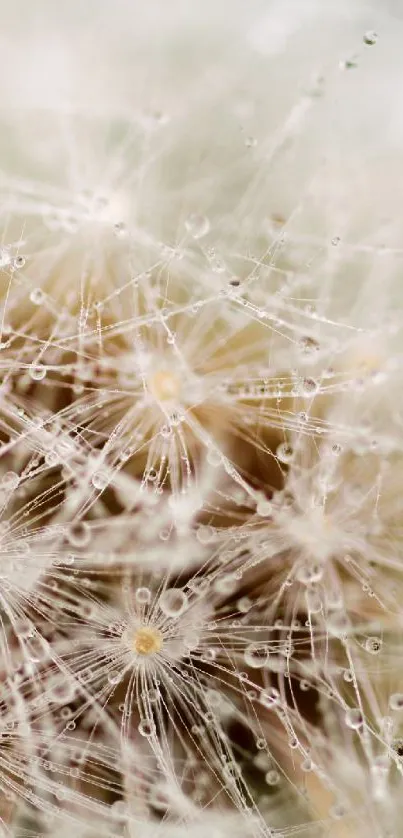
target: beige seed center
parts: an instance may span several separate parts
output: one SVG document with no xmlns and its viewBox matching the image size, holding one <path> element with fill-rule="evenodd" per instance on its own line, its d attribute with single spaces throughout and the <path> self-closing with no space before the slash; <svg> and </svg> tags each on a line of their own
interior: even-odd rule
<svg viewBox="0 0 403 838">
<path fill-rule="evenodd" d="M 149 386 L 154 397 L 160 401 L 167 401 L 176 400 L 179 398 L 181 390 L 181 384 L 179 376 L 167 370 L 158 370 L 151 378 Z"/>
<path fill-rule="evenodd" d="M 151 627 L 141 627 L 136 630 L 133 639 L 133 646 L 136 653 L 143 656 L 149 656 L 157 653 L 161 650 L 163 643 L 163 638 L 161 633 L 158 629 Z"/>
</svg>

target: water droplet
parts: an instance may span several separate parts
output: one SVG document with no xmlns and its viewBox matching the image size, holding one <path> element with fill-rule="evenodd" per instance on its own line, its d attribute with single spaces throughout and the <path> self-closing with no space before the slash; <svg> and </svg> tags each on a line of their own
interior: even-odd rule
<svg viewBox="0 0 403 838">
<path fill-rule="evenodd" d="M 345 720 L 346 724 L 350 729 L 354 730 L 358 730 L 363 727 L 364 721 L 363 716 L 359 708 L 349 708 L 346 712 L 345 716 Z"/>
<path fill-rule="evenodd" d="M 119 238 L 124 238 L 127 234 L 127 229 L 126 225 L 122 221 L 115 223 L 113 228 L 115 235 Z"/>
<path fill-rule="evenodd" d="M 403 710 L 403 693 L 393 693 L 389 698 L 389 705 L 390 709 L 396 711 Z"/>
<path fill-rule="evenodd" d="M 74 698 L 76 694 L 76 687 L 74 681 L 62 680 L 54 685 L 50 691 L 51 700 L 56 703 L 64 704 L 71 702 Z"/>
<path fill-rule="evenodd" d="M 209 231 L 210 227 L 210 223 L 206 216 L 193 213 L 188 216 L 185 222 L 185 227 L 188 233 L 195 239 L 200 239 L 207 235 Z"/>
<path fill-rule="evenodd" d="M 259 516 L 263 517 L 267 517 L 271 515 L 273 511 L 273 506 L 271 502 L 267 500 L 262 500 L 257 504 L 256 511 Z"/>
<path fill-rule="evenodd" d="M 222 463 L 222 456 L 221 452 L 214 449 L 209 449 L 209 450 L 207 454 L 207 463 L 213 467 L 217 467 L 221 465 Z"/>
<path fill-rule="evenodd" d="M 239 599 L 237 603 L 237 609 L 242 613 L 247 613 L 250 609 L 252 606 L 252 601 L 249 597 L 245 596 Z"/>
<path fill-rule="evenodd" d="M 68 529 L 67 536 L 69 541 L 72 546 L 79 547 L 83 547 L 88 545 L 91 539 L 91 530 L 89 526 L 86 522 L 78 522 L 70 525 Z"/>
<path fill-rule="evenodd" d="M 310 758 L 306 758 L 301 764 L 301 768 L 303 772 L 308 772 L 312 771 L 313 767 L 313 764 L 311 759 Z"/>
<path fill-rule="evenodd" d="M 2 489 L 7 491 L 11 491 L 15 490 L 18 486 L 20 481 L 19 475 L 12 471 L 7 471 L 3 476 L 1 480 L 1 485 L 0 483 Z"/>
<path fill-rule="evenodd" d="M 103 491 L 107 487 L 108 483 L 108 474 L 104 471 L 101 471 L 94 473 L 91 479 L 91 483 L 96 490 Z"/>
<path fill-rule="evenodd" d="M 274 687 L 267 688 L 269 689 L 264 689 L 260 694 L 260 703 L 267 708 L 271 708 L 278 705 L 280 702 L 280 694 L 278 690 Z"/>
<path fill-rule="evenodd" d="M 250 644 L 245 650 L 244 655 L 244 659 L 247 665 L 252 668 L 257 669 L 264 668 L 267 663 L 269 658 L 269 654 L 268 647 L 262 644 Z"/>
<path fill-rule="evenodd" d="M 339 236 L 336 236 L 332 238 L 331 243 L 334 246 L 338 246 L 341 240 Z"/>
<path fill-rule="evenodd" d="M 36 288 L 31 291 L 29 296 L 30 300 L 34 305 L 38 305 L 42 304 L 45 298 L 45 295 L 41 288 Z"/>
<path fill-rule="evenodd" d="M 305 356 L 312 356 L 316 354 L 319 350 L 320 346 L 317 340 L 310 336 L 304 336 L 298 341 L 298 346 L 301 352 Z"/>
<path fill-rule="evenodd" d="M 172 429 L 167 425 L 162 425 L 162 426 L 160 430 L 160 436 L 164 438 L 168 438 L 172 436 Z"/>
<path fill-rule="evenodd" d="M 312 589 L 313 590 L 308 589 L 305 595 L 307 608 L 309 614 L 316 614 L 321 612 L 323 603 L 322 602 L 322 598 L 318 590 Z"/>
<path fill-rule="evenodd" d="M 373 636 L 366 639 L 365 646 L 366 651 L 373 655 L 377 654 L 381 651 L 382 647 L 382 641 L 380 637 Z"/>
<path fill-rule="evenodd" d="M 135 597 L 136 601 L 140 604 L 148 604 L 151 600 L 151 592 L 149 588 L 145 587 L 139 587 L 135 593 Z"/>
<path fill-rule="evenodd" d="M 317 392 L 319 387 L 318 382 L 311 378 L 304 378 L 301 384 L 301 391 L 303 395 L 308 395 L 308 396 L 312 395 Z"/>
<path fill-rule="evenodd" d="M 16 269 L 20 269 L 24 266 L 26 262 L 25 258 L 21 254 L 14 259 L 14 260 L 13 264 Z"/>
<path fill-rule="evenodd" d="M 139 723 L 138 728 L 140 735 L 147 737 L 151 737 L 155 732 L 155 727 L 154 723 L 152 719 L 144 719 Z"/>
<path fill-rule="evenodd" d="M 299 566 L 296 572 L 296 576 L 297 580 L 303 584 L 308 585 L 314 584 L 322 580 L 323 574 L 323 568 L 320 564 L 313 562 L 308 561 Z"/>
<path fill-rule="evenodd" d="M 237 576 L 233 573 L 227 573 L 220 576 L 215 580 L 214 585 L 214 590 L 218 593 L 225 596 L 230 595 L 236 590 L 238 582 Z"/>
<path fill-rule="evenodd" d="M 181 615 L 187 607 L 188 601 L 186 594 L 181 589 L 170 588 L 172 589 L 166 589 L 161 595 L 159 601 L 159 606 L 162 612 L 167 616 L 176 618 Z"/>
<path fill-rule="evenodd" d="M 207 544 L 211 542 L 214 538 L 215 534 L 214 528 L 208 525 L 199 525 L 196 531 L 196 537 L 200 544 Z"/>
<path fill-rule="evenodd" d="M 160 691 L 156 688 L 152 688 L 147 691 L 147 698 L 150 702 L 151 703 L 157 704 L 160 700 L 161 696 Z"/>
<path fill-rule="evenodd" d="M 276 455 L 279 460 L 284 463 L 291 463 L 293 456 L 293 450 L 292 446 L 284 442 L 279 445 L 276 450 Z"/>
<path fill-rule="evenodd" d="M 35 381 L 40 381 L 44 379 L 46 375 L 47 370 L 45 365 L 41 364 L 32 365 L 29 369 L 29 374 L 31 378 Z"/>
<path fill-rule="evenodd" d="M 271 786 L 275 786 L 279 784 L 281 778 L 279 772 L 275 770 L 271 770 L 266 773 L 265 778 L 266 783 Z"/>
<path fill-rule="evenodd" d="M 363 39 L 364 43 L 371 46 L 376 44 L 378 39 L 378 36 L 376 32 L 372 30 L 369 30 L 364 34 Z"/>
</svg>

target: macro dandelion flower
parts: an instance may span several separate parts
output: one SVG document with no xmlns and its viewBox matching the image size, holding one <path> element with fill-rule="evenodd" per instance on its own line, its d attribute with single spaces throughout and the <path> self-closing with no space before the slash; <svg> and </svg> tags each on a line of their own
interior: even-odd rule
<svg viewBox="0 0 403 838">
<path fill-rule="evenodd" d="M 402 456 L 402 212 L 401 13 L 395 1 L 328 4 L 293 0 L 133 2 L 35 3 L 1 1 L 3 73 L 0 104 L 0 835 L 22 837 L 180 838 L 186 834 L 259 838 L 400 838 L 403 684 L 401 676 Z"/>
</svg>

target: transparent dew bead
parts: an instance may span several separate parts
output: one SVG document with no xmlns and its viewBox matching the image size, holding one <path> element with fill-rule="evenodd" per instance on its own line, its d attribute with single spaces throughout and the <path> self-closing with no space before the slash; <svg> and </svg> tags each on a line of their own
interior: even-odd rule
<svg viewBox="0 0 403 838">
<path fill-rule="evenodd" d="M 270 786 L 275 786 L 279 784 L 281 778 L 279 772 L 275 770 L 271 770 L 266 773 L 265 778 L 266 783 Z"/>
<path fill-rule="evenodd" d="M 103 491 L 108 485 L 108 477 L 107 473 L 103 471 L 95 472 L 91 478 L 91 482 L 94 488 L 98 491 Z"/>
<path fill-rule="evenodd" d="M 373 46 L 377 43 L 378 37 L 377 33 L 373 30 L 369 30 L 364 34 L 363 39 L 364 43 L 369 46 Z"/>
<path fill-rule="evenodd" d="M 298 346 L 302 355 L 307 356 L 315 355 L 319 349 L 319 343 L 315 339 L 310 336 L 304 336 L 298 341 Z"/>
<path fill-rule="evenodd" d="M 381 652 L 382 646 L 382 641 L 380 637 L 373 636 L 366 639 L 365 644 L 365 648 L 368 653 L 375 655 Z"/>
<path fill-rule="evenodd" d="M 202 525 L 199 525 L 196 531 L 196 537 L 200 544 L 207 544 L 211 542 L 214 538 L 215 532 L 214 528 L 208 525 Z"/>
<path fill-rule="evenodd" d="M 251 608 L 253 604 L 252 600 L 249 597 L 245 596 L 240 598 L 237 602 L 237 609 L 242 613 L 247 613 Z"/>
<path fill-rule="evenodd" d="M 320 592 L 314 588 L 310 589 L 308 588 L 305 593 L 306 606 L 309 614 L 316 614 L 321 612 L 323 607 L 323 601 Z"/>
<path fill-rule="evenodd" d="M 261 500 L 257 505 L 256 510 L 257 514 L 261 517 L 269 517 L 273 512 L 273 506 L 271 502 L 267 500 Z"/>
<path fill-rule="evenodd" d="M 135 593 L 135 599 L 137 603 L 142 604 L 148 604 L 151 600 L 151 592 L 149 588 L 145 587 L 139 587 Z"/>
<path fill-rule="evenodd" d="M 238 585 L 238 579 L 235 573 L 228 573 L 220 576 L 215 580 L 214 585 L 214 591 L 219 594 L 225 596 L 231 595 L 236 589 Z"/>
<path fill-rule="evenodd" d="M 280 694 L 278 690 L 274 687 L 269 688 L 265 689 L 260 693 L 260 702 L 263 706 L 268 708 L 272 708 L 279 705 L 280 701 Z"/>
<path fill-rule="evenodd" d="M 88 524 L 80 521 L 69 525 L 67 533 L 67 537 L 71 545 L 75 547 L 83 547 L 87 546 L 90 542 L 91 538 L 91 530 Z"/>
<path fill-rule="evenodd" d="M 35 305 L 40 305 L 44 302 L 45 298 L 45 295 L 41 288 L 35 288 L 30 292 L 29 297 L 31 302 Z"/>
<path fill-rule="evenodd" d="M 304 378 L 301 383 L 301 394 L 308 396 L 314 395 L 318 391 L 319 387 L 318 383 L 315 379 L 311 378 Z"/>
<path fill-rule="evenodd" d="M 319 564 L 312 562 L 305 562 L 299 566 L 296 572 L 296 577 L 299 582 L 306 585 L 309 585 L 317 583 L 322 580 L 323 574 L 323 567 Z"/>
<path fill-rule="evenodd" d="M 279 460 L 284 463 L 291 463 L 293 456 L 293 450 L 291 446 L 287 443 L 281 443 L 276 450 L 276 455 Z"/>
<path fill-rule="evenodd" d="M 17 255 L 13 261 L 13 265 L 15 269 L 21 269 L 25 266 L 26 260 L 24 256 L 20 255 Z"/>
<path fill-rule="evenodd" d="M 403 693 L 395 693 L 389 696 L 389 708 L 394 711 L 399 711 L 403 710 Z"/>
<path fill-rule="evenodd" d="M 156 704 L 160 701 L 161 695 L 160 691 L 156 688 L 152 688 L 147 691 L 147 695 L 146 697 L 150 703 Z"/>
<path fill-rule="evenodd" d="M 349 708 L 346 712 L 345 716 L 345 720 L 346 724 L 350 729 L 354 730 L 358 730 L 362 728 L 364 723 L 364 719 L 362 714 L 359 708 Z"/>
<path fill-rule="evenodd" d="M 313 764 L 311 759 L 307 758 L 301 763 L 301 770 L 305 772 L 311 772 L 313 768 Z"/>
<path fill-rule="evenodd" d="M 269 657 L 269 652 L 267 646 L 260 644 L 251 644 L 245 649 L 244 656 L 245 663 L 250 667 L 256 669 L 260 669 L 265 667 L 268 661 Z"/>
<path fill-rule="evenodd" d="M 207 217 L 203 215 L 195 213 L 191 213 L 188 217 L 185 222 L 185 227 L 187 231 L 193 238 L 197 240 L 202 238 L 207 235 L 210 229 L 210 225 L 209 221 Z"/>
<path fill-rule="evenodd" d="M 120 221 L 116 223 L 115 223 L 113 227 L 113 229 L 114 233 L 117 238 L 125 238 L 127 234 L 127 228 L 124 222 Z"/>
<path fill-rule="evenodd" d="M 172 589 L 166 589 L 161 595 L 159 601 L 159 606 L 161 610 L 166 616 L 176 618 L 180 616 L 186 609 L 188 604 L 188 600 L 186 595 L 181 589 L 170 588 Z"/>
<path fill-rule="evenodd" d="M 47 371 L 45 365 L 41 364 L 37 364 L 35 365 L 31 365 L 29 369 L 29 376 L 35 381 L 39 381 L 43 380 L 46 376 Z"/>
<path fill-rule="evenodd" d="M 53 702 L 63 704 L 71 702 L 75 698 L 76 692 L 76 686 L 73 680 L 69 681 L 69 680 L 64 679 L 53 686 L 50 692 L 50 697 Z"/>
<path fill-rule="evenodd" d="M 3 476 L 1 480 L 0 486 L 2 490 L 8 491 L 12 491 L 16 489 L 19 485 L 20 479 L 19 475 L 13 471 L 7 471 Z"/>
<path fill-rule="evenodd" d="M 147 738 L 152 737 L 155 732 L 155 727 L 154 723 L 152 719 L 142 719 L 138 726 L 139 734 Z"/>
<path fill-rule="evenodd" d="M 219 450 L 209 448 L 207 455 L 207 460 L 208 464 L 215 468 L 220 466 L 223 462 L 223 456 Z"/>
</svg>

